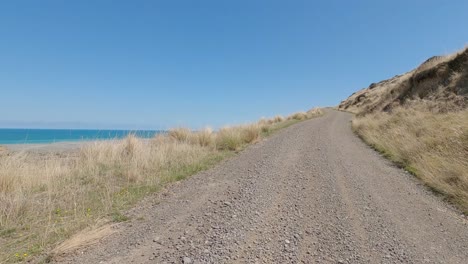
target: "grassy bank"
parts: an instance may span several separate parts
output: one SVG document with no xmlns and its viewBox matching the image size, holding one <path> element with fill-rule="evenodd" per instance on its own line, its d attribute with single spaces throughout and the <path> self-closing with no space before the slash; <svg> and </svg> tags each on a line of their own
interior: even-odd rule
<svg viewBox="0 0 468 264">
<path fill-rule="evenodd" d="M 129 220 L 124 211 L 147 195 L 157 191 L 168 183 L 179 180 L 212 166 L 224 158 L 269 135 L 275 131 L 303 120 L 322 115 L 321 110 L 312 110 L 308 112 L 294 114 L 286 118 L 278 116 L 272 119 L 264 119 L 252 124 L 223 128 L 216 132 L 207 129 L 195 132 L 182 128 L 175 129 L 149 140 L 143 140 L 130 136 L 122 140 L 96 142 L 85 146 L 77 152 L 67 155 L 51 155 L 41 156 L 31 153 L 0 153 L 0 262 L 18 262 L 30 260 L 36 255 L 46 252 L 79 231 L 99 223 L 119 222 Z"/>
<path fill-rule="evenodd" d="M 428 105 L 417 104 L 395 109 L 390 113 L 380 112 L 358 117 L 353 120 L 353 127 L 357 134 L 369 144 L 389 158 L 419 178 L 433 190 L 443 195 L 450 201 L 456 205 L 466 214 L 468 213 L 468 110 L 461 110 L 452 112 L 440 111 L 441 107 L 436 107 Z"/>
</svg>

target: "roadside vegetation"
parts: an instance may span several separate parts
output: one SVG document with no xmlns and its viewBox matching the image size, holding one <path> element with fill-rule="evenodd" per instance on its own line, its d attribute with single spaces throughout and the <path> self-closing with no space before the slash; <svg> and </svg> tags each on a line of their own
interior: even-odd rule
<svg viewBox="0 0 468 264">
<path fill-rule="evenodd" d="M 457 109 L 456 105 L 446 103 L 425 101 L 411 103 L 395 108 L 389 112 L 376 112 L 356 117 L 353 121 L 353 127 L 356 133 L 365 141 L 388 158 L 419 178 L 434 191 L 443 195 L 451 202 L 459 207 L 464 213 L 468 215 L 468 109 Z"/>
<path fill-rule="evenodd" d="M 194 131 L 184 128 L 176 128 L 150 139 L 140 139 L 131 135 L 122 140 L 102 141 L 85 144 L 79 151 L 67 154 L 41 156 L 26 152 L 9 153 L 5 151 L 0 151 L 0 262 L 19 262 L 31 260 L 35 256 L 44 254 L 79 231 L 91 226 L 97 226 L 112 222 L 128 221 L 125 211 L 144 197 L 161 189 L 168 183 L 176 181 L 211 167 L 224 158 L 230 156 L 276 131 L 301 121 L 322 115 L 322 109 L 313 109 L 309 111 L 297 113 L 285 118 L 278 116 L 271 119 L 262 119 L 256 123 L 240 126 L 226 127 L 214 132 L 210 129 Z"/>
</svg>

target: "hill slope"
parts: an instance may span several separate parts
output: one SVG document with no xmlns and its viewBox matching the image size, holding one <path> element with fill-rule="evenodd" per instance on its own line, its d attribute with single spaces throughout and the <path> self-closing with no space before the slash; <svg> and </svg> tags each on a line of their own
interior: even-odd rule
<svg viewBox="0 0 468 264">
<path fill-rule="evenodd" d="M 417 68 L 404 74 L 376 83 L 372 83 L 368 88 L 365 88 L 353 94 L 348 98 L 340 103 L 339 109 L 357 113 L 366 113 L 383 110 L 387 111 L 399 105 L 405 105 L 408 101 L 419 100 L 424 100 L 436 102 L 441 112 L 466 108 L 468 104 L 468 47 L 463 50 L 447 56 L 435 56 L 427 60 Z"/>
</svg>

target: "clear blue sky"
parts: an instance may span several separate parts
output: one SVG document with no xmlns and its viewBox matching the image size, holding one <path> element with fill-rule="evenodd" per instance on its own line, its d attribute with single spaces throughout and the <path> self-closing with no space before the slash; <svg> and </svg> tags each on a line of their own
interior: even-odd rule
<svg viewBox="0 0 468 264">
<path fill-rule="evenodd" d="M 468 1 L 325 1 L 221 0 L 203 1 L 179 0 L 153 1 L 45 1 L 32 1 L 11 0 L 0 2 L 0 126 L 18 127 L 113 128 L 163 128 L 182 125 L 197 128 L 206 125 L 218 126 L 252 121 L 262 117 L 308 109 L 314 106 L 334 106 L 353 92 L 374 82 L 408 71 L 432 55 L 448 53 L 464 47 L 468 42 Z"/>
</svg>

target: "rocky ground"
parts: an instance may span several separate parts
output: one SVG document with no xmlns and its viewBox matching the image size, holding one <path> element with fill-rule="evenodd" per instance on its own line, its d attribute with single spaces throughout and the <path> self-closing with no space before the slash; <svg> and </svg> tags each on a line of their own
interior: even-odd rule
<svg viewBox="0 0 468 264">
<path fill-rule="evenodd" d="M 115 233 L 104 238 L 97 244 L 79 249 L 71 253 L 55 256 L 52 262 L 65 263 L 468 263 L 468 230 L 467 219 L 424 188 L 414 177 L 393 166 L 359 140 L 351 131 L 350 124 L 351 115 L 342 112 L 330 111 L 323 117 L 296 124 L 255 145 L 212 169 L 198 174 L 170 187 L 158 195 L 147 199 L 130 211 L 131 221 L 115 225 Z"/>
</svg>

